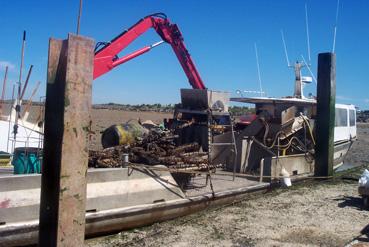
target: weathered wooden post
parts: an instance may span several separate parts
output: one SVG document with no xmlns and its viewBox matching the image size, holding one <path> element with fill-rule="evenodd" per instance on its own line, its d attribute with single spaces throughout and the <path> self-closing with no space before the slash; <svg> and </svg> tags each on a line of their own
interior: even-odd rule
<svg viewBox="0 0 369 247">
<path fill-rule="evenodd" d="M 88 38 L 69 34 L 67 40 L 50 39 L 49 46 L 46 101 L 45 108 L 44 153 L 42 172 L 39 235 L 39 246 L 83 246 L 84 241 L 85 225 L 86 180 L 88 157 L 87 138 L 90 121 L 91 103 L 91 94 L 93 75 L 94 41 Z"/>
<path fill-rule="evenodd" d="M 318 72 L 317 95 L 317 110 L 316 133 L 316 145 L 315 150 L 316 154 L 315 167 L 315 176 L 332 176 L 333 174 L 334 137 L 335 117 L 335 105 L 336 83 L 336 57 L 334 53 L 321 53 L 318 57 Z"/>
</svg>

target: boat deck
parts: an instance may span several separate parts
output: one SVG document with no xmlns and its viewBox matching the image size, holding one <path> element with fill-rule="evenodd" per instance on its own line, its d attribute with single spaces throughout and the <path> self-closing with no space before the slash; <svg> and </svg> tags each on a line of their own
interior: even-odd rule
<svg viewBox="0 0 369 247">
<path fill-rule="evenodd" d="M 13 174 L 14 171 L 13 166 L 0 166 L 0 177 L 8 176 Z"/>
<path fill-rule="evenodd" d="M 215 193 L 225 191 L 237 189 L 242 188 L 246 188 L 251 187 L 257 185 L 267 185 L 270 183 L 259 182 L 259 180 L 243 176 L 240 176 L 236 173 L 235 179 L 233 181 L 233 173 L 231 172 L 221 171 L 218 173 L 211 174 L 211 179 L 213 187 Z M 203 174 L 192 178 L 190 185 L 185 191 L 186 196 L 190 197 L 204 195 L 212 192 L 210 185 L 210 179 L 206 183 L 206 175 Z"/>
<path fill-rule="evenodd" d="M 186 215 L 204 210 L 210 207 L 223 205 L 243 198 L 247 193 L 257 190 L 266 189 L 270 183 L 260 183 L 259 180 L 247 177 L 241 174 L 236 174 L 234 181 L 232 172 L 219 171 L 211 176 L 214 194 L 211 189 L 209 179 L 206 183 L 206 173 L 192 178 L 189 188 L 183 193 L 177 186 L 168 171 L 157 171 L 153 173 L 135 171 L 128 173 L 128 168 L 107 168 L 103 169 L 89 169 L 86 205 L 86 209 L 90 212 L 86 213 L 86 236 L 92 236 L 106 232 L 111 232 L 134 228 Z M 28 245 L 37 243 L 38 229 L 40 187 L 41 175 L 12 175 L 12 169 L 6 169 L 0 169 L 0 183 L 2 191 L 0 195 L 0 202 L 8 203 L 6 208 L 0 208 L 0 222 L 4 223 L 0 226 L 0 234 L 2 238 L 2 244 Z M 8 195 L 12 195 L 12 200 L 8 202 Z"/>
<path fill-rule="evenodd" d="M 233 172 L 222 171 L 218 172 L 211 175 L 211 179 L 213 186 L 214 192 L 219 192 L 236 189 L 250 187 L 255 185 L 260 184 L 268 185 L 270 183 L 260 183 L 258 179 L 254 179 L 247 177 L 241 175 L 236 173 L 235 179 L 233 180 Z M 195 176 L 191 180 L 190 185 L 186 188 L 184 192 L 187 197 L 199 196 L 205 194 L 212 193 L 210 183 L 210 179 L 207 181 L 205 174 Z M 13 174 L 13 167 L 0 167 L 0 177 L 8 176 Z"/>
</svg>

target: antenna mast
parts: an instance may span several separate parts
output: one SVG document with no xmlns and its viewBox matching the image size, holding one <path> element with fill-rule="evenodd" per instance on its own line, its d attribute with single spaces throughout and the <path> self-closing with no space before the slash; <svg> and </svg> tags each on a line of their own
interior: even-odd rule
<svg viewBox="0 0 369 247">
<path fill-rule="evenodd" d="M 283 30 L 281 30 L 281 34 L 282 40 L 284 47 L 285 54 L 287 63 L 288 68 L 289 67 L 291 66 L 289 60 L 287 50 L 286 44 L 284 36 Z"/>
<path fill-rule="evenodd" d="M 316 83 L 314 84 L 317 84 L 317 80 L 312 71 L 310 67 L 311 66 L 306 66 L 312 77 L 314 82 Z M 302 59 L 302 61 L 306 64 L 307 64 L 305 59 L 303 55 L 301 55 Z"/>
<path fill-rule="evenodd" d="M 333 44 L 332 53 L 336 52 L 335 51 L 336 40 L 337 28 L 338 21 L 339 7 L 339 0 L 337 0 L 336 15 L 336 17 L 334 31 Z"/>
<path fill-rule="evenodd" d="M 283 30 L 281 30 L 281 35 L 284 47 L 285 54 L 288 66 L 289 67 L 294 68 L 295 76 L 295 84 L 294 97 L 297 98 L 303 99 L 304 98 L 303 91 L 303 87 L 305 83 L 310 83 L 313 79 L 316 84 L 316 79 L 310 68 L 311 64 L 311 59 L 310 38 L 309 31 L 308 18 L 308 14 L 307 5 L 305 2 L 305 21 L 306 29 L 307 47 L 308 59 L 308 63 L 303 56 L 301 54 L 302 60 L 301 62 L 297 61 L 295 62 L 293 66 L 290 64 L 288 56 L 286 44 L 284 36 Z M 312 79 L 311 78 L 306 77 L 302 77 L 301 72 L 302 68 L 304 67 L 306 66 L 312 77 Z"/>
<path fill-rule="evenodd" d="M 307 41 L 308 57 L 308 61 L 310 63 L 305 65 L 310 66 L 311 60 L 310 44 L 309 29 L 308 23 L 308 19 L 307 4 L 305 4 L 305 15 L 306 27 Z"/>
<path fill-rule="evenodd" d="M 260 96 L 264 95 L 263 94 L 262 85 L 261 78 L 260 69 L 258 56 L 258 52 L 256 43 L 254 43 L 255 52 L 256 58 L 257 67 L 258 75 L 259 84 L 260 92 Z"/>
</svg>

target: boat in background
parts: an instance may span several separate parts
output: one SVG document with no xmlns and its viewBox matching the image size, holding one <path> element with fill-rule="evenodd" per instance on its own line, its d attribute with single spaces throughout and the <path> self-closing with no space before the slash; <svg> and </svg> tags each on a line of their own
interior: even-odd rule
<svg viewBox="0 0 369 247">
<path fill-rule="evenodd" d="M 2 160 L 1 165 L 10 167 L 10 161 L 14 166 L 14 153 L 26 156 L 21 159 L 28 160 L 29 156 L 35 155 L 38 157 L 42 155 L 43 141 L 43 111 L 40 105 L 40 109 L 32 112 L 26 111 L 23 115 L 16 112 L 16 107 L 15 103 L 12 105 L 8 104 L 8 111 L 3 112 L 0 118 L 0 136 L 2 137 L 0 140 L 0 151 L 2 154 Z M 21 161 L 19 165 L 25 168 L 19 169 L 14 169 L 14 173 L 31 173 L 35 172 L 39 173 L 39 169 L 35 171 L 27 169 L 27 162 Z M 18 118 L 17 123 L 15 117 L 16 113 L 22 116 Z M 16 159 L 18 159 L 18 155 L 16 155 Z"/>
<path fill-rule="evenodd" d="M 351 147 L 353 143 L 357 138 L 356 113 L 356 108 L 354 105 L 340 104 L 335 104 L 335 117 L 334 140 L 334 167 L 335 169 L 339 167 L 344 163 L 344 159 L 347 153 Z"/>
<path fill-rule="evenodd" d="M 303 91 L 304 85 L 313 82 L 313 77 L 301 76 L 301 69 L 307 64 L 296 62 L 294 66 L 295 78 L 295 87 L 293 96 L 279 97 L 243 97 L 240 90 L 235 91 L 242 96 L 240 97 L 231 98 L 230 101 L 255 105 L 256 117 L 261 115 L 269 117 L 273 123 L 278 123 L 282 126 L 302 116 L 306 117 L 309 121 L 312 133 L 315 133 L 314 127 L 317 111 L 317 101 L 315 97 L 311 96 L 308 98 L 304 96 Z M 346 155 L 353 143 L 357 138 L 356 113 L 356 107 L 351 104 L 341 104 L 337 103 L 335 106 L 335 117 L 334 140 L 334 169 L 336 169 L 342 165 Z"/>
<path fill-rule="evenodd" d="M 18 171 L 27 170 L 28 156 L 30 154 L 38 156 L 42 149 L 43 143 L 43 105 L 42 103 L 38 113 L 30 111 L 33 103 L 32 99 L 35 95 L 39 87 L 41 82 L 37 82 L 27 102 L 23 100 L 25 95 L 32 71 L 33 65 L 30 66 L 25 82 L 22 76 L 24 61 L 24 53 L 26 41 L 26 30 L 23 34 L 21 56 L 19 76 L 19 80 L 13 85 L 13 93 L 11 101 L 5 101 L 5 96 L 8 70 L 8 66 L 5 67 L 5 72 L 0 101 L 0 151 L 5 155 L 12 155 L 12 162 L 14 166 L 14 153 L 21 154 L 20 160 L 25 169 L 20 169 Z M 38 116 L 32 116 L 36 113 Z M 15 98 L 15 92 L 17 93 Z M 34 153 L 36 149 L 38 151 Z"/>
<path fill-rule="evenodd" d="M 42 111 L 33 113 L 31 117 L 29 112 L 25 113 L 24 116 L 18 119 L 17 129 L 17 133 L 14 135 L 15 117 L 17 113 L 15 109 L 15 105 L 11 105 L 11 109 L 8 113 L 4 113 L 0 118 L 0 136 L 5 137 L 0 139 L 0 151 L 9 153 L 13 153 L 15 148 L 26 147 L 42 148 L 43 142 L 43 126 L 41 112 Z M 34 114 L 38 115 L 35 120 Z"/>
</svg>

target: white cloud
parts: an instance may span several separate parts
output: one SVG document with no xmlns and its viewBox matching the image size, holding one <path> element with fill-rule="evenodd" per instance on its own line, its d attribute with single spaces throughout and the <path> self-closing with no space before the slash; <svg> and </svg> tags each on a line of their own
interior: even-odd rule
<svg viewBox="0 0 369 247">
<path fill-rule="evenodd" d="M 355 100 L 353 99 L 352 98 L 340 95 L 336 95 L 336 99 L 343 100 Z"/>
<path fill-rule="evenodd" d="M 8 70 L 10 71 L 15 69 L 15 65 L 10 62 L 6 61 L 0 61 L 0 69 L 1 71 L 5 71 L 5 69 L 8 65 Z"/>
</svg>

